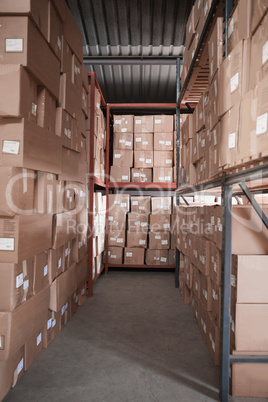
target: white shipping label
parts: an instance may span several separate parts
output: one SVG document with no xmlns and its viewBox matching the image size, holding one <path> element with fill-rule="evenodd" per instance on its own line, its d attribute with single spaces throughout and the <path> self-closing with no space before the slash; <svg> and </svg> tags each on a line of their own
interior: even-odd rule
<svg viewBox="0 0 268 402">
<path fill-rule="evenodd" d="M 140 239 L 139 241 L 139 245 L 145 245 L 145 240 Z"/>
<path fill-rule="evenodd" d="M 161 145 L 165 145 L 165 141 L 161 140 L 159 140 L 159 144 Z"/>
<path fill-rule="evenodd" d="M 172 159 L 166 159 L 165 162 L 167 164 L 172 164 Z"/>
<path fill-rule="evenodd" d="M 18 141 L 11 141 L 5 140 L 3 141 L 3 145 L 2 152 L 4 153 L 18 155 L 19 153 L 20 142 Z"/>
<path fill-rule="evenodd" d="M 141 175 L 138 173 L 134 172 L 133 175 L 133 177 L 139 177 Z"/>
<path fill-rule="evenodd" d="M 216 98 L 217 96 L 217 82 L 218 81 L 214 80 L 214 94 Z"/>
<path fill-rule="evenodd" d="M 126 142 L 125 139 L 121 139 L 120 138 L 119 143 L 125 143 Z"/>
<path fill-rule="evenodd" d="M 58 263 L 58 269 L 61 268 L 62 264 L 62 258 L 59 258 Z M 80 249 L 82 244 L 81 243 L 80 241 L 79 243 L 79 247 L 78 248 Z"/>
<path fill-rule="evenodd" d="M 228 148 L 231 149 L 235 148 L 236 144 L 236 134 L 235 132 L 230 134 L 229 133 L 228 142 Z"/>
<path fill-rule="evenodd" d="M 67 247 L 65 250 L 65 256 L 66 258 L 69 254 L 69 249 Z"/>
<path fill-rule="evenodd" d="M 116 259 L 116 255 L 111 255 L 112 260 L 113 259 Z"/>
<path fill-rule="evenodd" d="M 126 257 L 132 257 L 133 253 L 131 252 L 127 252 L 126 255 Z"/>
<path fill-rule="evenodd" d="M 162 122 L 162 120 L 160 119 L 155 119 L 155 124 L 161 124 Z"/>
<path fill-rule="evenodd" d="M 232 274 L 231 277 L 231 286 L 235 288 L 236 288 L 236 279 L 235 275 Z"/>
<path fill-rule="evenodd" d="M 24 281 L 23 285 L 23 289 L 25 290 L 29 288 L 29 280 L 25 280 L 27 281 Z"/>
<path fill-rule="evenodd" d="M 117 159 L 121 158 L 121 154 L 114 154 L 115 159 Z"/>
<path fill-rule="evenodd" d="M 129 179 L 129 177 L 127 175 L 123 175 L 122 177 L 122 181 L 128 181 Z"/>
<path fill-rule="evenodd" d="M 145 158 L 139 158 L 140 163 L 141 162 L 144 162 L 145 160 Z"/>
<path fill-rule="evenodd" d="M 130 141 L 126 141 L 125 144 L 127 146 L 132 146 L 132 142 Z"/>
<path fill-rule="evenodd" d="M 169 176 L 165 176 L 164 179 L 166 181 L 171 181 L 171 177 Z"/>
<path fill-rule="evenodd" d="M 52 328 L 54 328 L 56 324 L 56 319 L 53 319 L 52 322 Z"/>
<path fill-rule="evenodd" d="M 171 141 L 166 141 L 165 144 L 167 146 L 171 146 Z"/>
<path fill-rule="evenodd" d="M 115 120 L 115 124 L 121 125 L 121 120 Z"/>
<path fill-rule="evenodd" d="M 48 265 L 45 265 L 44 270 L 44 278 L 48 273 Z"/>
<path fill-rule="evenodd" d="M 170 226 L 169 223 L 164 223 L 163 226 L 164 229 L 169 229 Z"/>
<path fill-rule="evenodd" d="M 233 18 L 232 18 L 229 23 L 228 26 L 228 30 L 227 32 L 228 36 L 228 40 L 233 32 L 234 26 L 233 22 Z"/>
<path fill-rule="evenodd" d="M 169 210 L 169 205 L 163 205 L 163 209 L 166 211 Z"/>
<path fill-rule="evenodd" d="M 261 135 L 267 132 L 267 127 L 268 113 L 266 113 L 262 115 L 257 117 L 256 124 L 256 135 Z"/>
<path fill-rule="evenodd" d="M 57 38 L 57 45 L 60 50 L 61 50 L 62 44 L 61 39 L 58 35 Z"/>
<path fill-rule="evenodd" d="M 155 238 L 155 240 L 161 240 L 161 236 L 156 235 Z"/>
<path fill-rule="evenodd" d="M 190 33 L 192 29 L 192 22 L 190 22 L 188 29 L 189 34 Z"/>
<path fill-rule="evenodd" d="M 139 206 L 140 211 L 141 210 L 145 210 L 145 206 Z"/>
<path fill-rule="evenodd" d="M 141 227 L 147 227 L 147 222 L 141 222 Z"/>
<path fill-rule="evenodd" d="M 96 104 L 97 109 L 101 108 L 100 107 L 100 103 L 98 101 Z"/>
<path fill-rule="evenodd" d="M 138 124 L 140 125 L 142 122 L 142 121 L 137 119 L 136 121 L 135 119 L 135 124 L 139 125 Z"/>
<path fill-rule="evenodd" d="M 163 245 L 167 245 L 168 243 L 168 241 L 166 240 L 161 240 L 161 244 Z"/>
<path fill-rule="evenodd" d="M 21 38 L 17 38 L 19 39 L 6 39 L 5 44 L 5 51 L 8 52 L 23 52 L 23 39 Z"/>
<path fill-rule="evenodd" d="M 127 203 L 123 202 L 121 203 L 121 207 L 127 208 L 125 207 L 127 207 Z"/>
<path fill-rule="evenodd" d="M 218 145 L 217 144 L 217 136 L 216 129 L 214 129 L 213 132 L 214 146 Z"/>
<path fill-rule="evenodd" d="M 121 243 L 122 245 L 123 241 L 123 238 L 117 238 L 117 241 L 116 239 L 117 243 Z"/>
<path fill-rule="evenodd" d="M 22 273 L 16 277 L 16 288 L 18 288 L 22 286 L 23 284 L 23 273 Z"/>
<path fill-rule="evenodd" d="M 262 49 L 262 63 L 263 65 L 267 62 L 268 58 L 268 42 L 267 40 Z"/>
<path fill-rule="evenodd" d="M 15 239 L 13 238 L 0 238 L 0 251 L 14 251 Z"/>
<path fill-rule="evenodd" d="M 165 257 L 161 257 L 160 260 L 160 262 L 167 262 L 167 258 Z"/>
<path fill-rule="evenodd" d="M 22 358 L 18 365 L 17 370 L 18 376 L 23 369 L 24 365 L 24 359 Z"/>
<path fill-rule="evenodd" d="M 208 11 L 208 2 L 206 2 L 206 4 L 204 8 L 204 16 L 206 16 Z"/>
<path fill-rule="evenodd" d="M 148 141 L 143 141 L 142 144 L 144 145 L 148 145 Z"/>
<path fill-rule="evenodd" d="M 108 221 L 113 221 L 114 217 L 112 216 L 108 216 Z"/>
<path fill-rule="evenodd" d="M 239 84 L 239 72 L 237 72 L 230 80 L 230 90 L 232 94 L 237 88 Z"/>
<path fill-rule="evenodd" d="M 134 206 L 138 205 L 138 201 L 132 201 L 132 205 Z"/>
<path fill-rule="evenodd" d="M 140 221 L 136 221 L 135 223 L 134 221 L 134 226 L 139 226 L 140 225 Z"/>
<path fill-rule="evenodd" d="M 164 181 L 165 179 L 165 178 L 161 176 L 157 179 L 159 179 L 159 181 Z"/>
<path fill-rule="evenodd" d="M 35 117 L 37 113 L 37 106 L 33 101 L 32 104 L 32 113 Z"/>
<path fill-rule="evenodd" d="M 201 147 L 204 148 L 205 146 L 205 141 L 206 143 L 205 139 L 202 139 L 201 143 Z"/>
<path fill-rule="evenodd" d="M 47 322 L 47 330 L 49 330 L 52 326 L 52 319 L 50 318 Z"/>
<path fill-rule="evenodd" d="M 145 162 L 147 164 L 151 164 L 152 163 L 152 159 L 146 159 Z"/>
<path fill-rule="evenodd" d="M 122 127 L 121 132 L 127 132 L 127 128 L 123 128 Z"/>
<path fill-rule="evenodd" d="M 42 333 L 40 333 L 37 337 L 37 345 L 38 347 L 41 342 L 42 340 Z"/>
<path fill-rule="evenodd" d="M 142 141 L 141 137 L 136 137 L 136 142 L 142 142 Z"/>
</svg>

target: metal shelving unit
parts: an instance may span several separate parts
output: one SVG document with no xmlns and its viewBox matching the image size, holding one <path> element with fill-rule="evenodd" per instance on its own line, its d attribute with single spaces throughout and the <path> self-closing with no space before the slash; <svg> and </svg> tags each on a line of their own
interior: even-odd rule
<svg viewBox="0 0 268 402">
<path fill-rule="evenodd" d="M 225 402 L 229 401 L 229 373 L 230 365 L 234 363 L 268 363 L 268 356 L 242 355 L 230 355 L 230 316 L 231 294 L 232 247 L 232 197 L 236 195 L 239 188 L 240 194 L 245 195 L 260 218 L 268 230 L 268 218 L 254 198 L 254 193 L 263 192 L 268 190 L 268 184 L 267 180 L 260 184 L 259 181 L 268 178 L 268 163 L 263 164 L 252 168 L 245 168 L 235 173 L 231 173 L 223 172 L 216 178 L 192 187 L 187 187 L 179 188 L 178 178 L 179 176 L 177 172 L 177 188 L 176 193 L 178 205 L 181 197 L 188 196 L 193 196 L 201 192 L 214 191 L 217 187 L 217 194 L 221 195 L 223 211 L 222 276 L 221 325 L 221 363 L 220 367 L 221 371 L 220 384 L 220 401 Z M 191 91 L 188 84 L 195 79 L 194 70 L 208 34 L 208 30 L 211 25 L 217 7 L 221 2 L 218 0 L 213 0 L 210 11 L 203 30 L 189 70 L 182 88 L 180 86 L 180 59 L 177 60 L 177 150 L 180 146 L 180 113 L 183 113 L 180 106 L 181 102 L 185 102 L 191 98 Z M 227 54 L 227 22 L 232 10 L 233 4 L 232 0 L 222 0 L 224 9 L 224 58 Z M 180 254 L 177 249 L 176 255 L 175 286 L 179 287 L 179 274 Z M 180 167 L 179 153 L 177 151 L 177 166 Z M 250 183 L 250 188 L 246 183 Z M 234 186 L 236 186 L 236 191 L 234 191 Z M 256 186 L 253 185 L 256 180 Z"/>
</svg>

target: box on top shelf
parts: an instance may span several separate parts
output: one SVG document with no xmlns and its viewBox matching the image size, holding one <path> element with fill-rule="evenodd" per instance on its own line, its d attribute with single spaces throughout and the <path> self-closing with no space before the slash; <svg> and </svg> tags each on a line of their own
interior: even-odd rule
<svg viewBox="0 0 268 402">
<path fill-rule="evenodd" d="M 187 50 L 190 46 L 193 38 L 196 32 L 195 27 L 194 15 L 195 11 L 195 5 L 193 5 L 186 25 L 186 33 L 185 46 Z"/>
<path fill-rule="evenodd" d="M 134 182 L 147 182 L 151 183 L 153 180 L 153 176 L 152 174 L 153 172 L 151 168 L 132 168 L 131 171 L 131 181 Z"/>
<path fill-rule="evenodd" d="M 215 73 L 220 66 L 222 62 L 223 48 L 223 18 L 220 17 L 216 19 L 216 22 L 208 42 L 209 58 L 209 67 L 210 71 L 209 79 L 210 83 L 215 74 Z"/>
<path fill-rule="evenodd" d="M 134 116 L 134 133 L 153 133 L 154 131 L 154 116 L 150 115 L 146 115 L 144 116 Z"/>
<path fill-rule="evenodd" d="M 40 84 L 46 86 L 55 98 L 58 99 L 59 95 L 60 62 L 54 54 L 47 43 L 33 23 L 28 17 L 22 17 L 18 16 L 14 17 L 6 17 L 0 16 L 0 26 L 1 24 L 0 35 L 1 50 L 0 52 L 2 64 L 20 64 L 28 68 L 33 75 Z"/>
<path fill-rule="evenodd" d="M 218 71 L 217 71 L 214 76 L 209 87 L 209 107 L 210 111 L 209 118 L 209 124 L 208 129 L 211 130 L 214 128 L 217 123 L 219 119 L 219 98 L 218 94 L 219 80 L 219 75 Z"/>
<path fill-rule="evenodd" d="M 83 45 L 82 34 L 75 21 L 67 4 L 66 2 L 65 5 L 65 10 L 63 28 L 63 34 L 70 47 L 72 50 L 76 55 L 78 59 L 82 64 L 83 60 Z"/>
<path fill-rule="evenodd" d="M 134 151 L 153 151 L 154 149 L 154 137 L 153 133 L 135 133 L 134 136 Z"/>
<path fill-rule="evenodd" d="M 262 0 L 256 1 L 252 0 L 251 25 L 251 34 L 255 34 L 254 33 L 256 29 L 259 25 L 261 23 L 262 19 L 265 15 L 268 9 L 268 5 L 267 0 Z"/>
<path fill-rule="evenodd" d="M 145 214 L 149 214 L 151 211 L 151 197 L 149 196 L 131 196 L 131 212 L 134 213 Z"/>
<path fill-rule="evenodd" d="M 134 121 L 134 116 L 132 115 L 114 115 L 114 123 L 113 125 L 114 133 L 133 133 L 134 129 L 133 123 Z"/>
<path fill-rule="evenodd" d="M 62 39 L 63 29 L 61 21 L 59 17 L 56 9 L 52 1 L 49 1 L 48 6 L 48 41 L 53 51 L 60 61 L 61 61 L 62 53 Z"/>
<path fill-rule="evenodd" d="M 154 152 L 152 151 L 134 151 L 134 167 L 137 168 L 152 168 L 154 165 Z"/>
<path fill-rule="evenodd" d="M 154 118 L 154 130 L 152 130 L 156 133 L 164 133 L 173 132 L 174 128 L 173 127 L 173 115 L 155 115 Z"/>
<path fill-rule="evenodd" d="M 227 50 L 228 54 L 236 47 L 241 40 L 250 38 L 251 13 L 252 0 L 246 0 L 242 1 L 239 1 L 232 14 L 228 21 L 227 34 L 228 38 L 227 45 Z"/>
<path fill-rule="evenodd" d="M 155 132 L 154 135 L 154 150 L 159 151 L 166 151 L 173 150 L 173 136 L 174 136 L 173 132 L 166 133 L 164 132 Z"/>
<path fill-rule="evenodd" d="M 131 150 L 126 150 L 114 149 L 113 152 L 113 166 L 124 167 L 132 167 L 133 165 L 133 151 Z"/>
<path fill-rule="evenodd" d="M 124 251 L 124 264 L 133 265 L 144 265 L 144 261 L 145 249 L 137 248 L 125 248 Z"/>
<path fill-rule="evenodd" d="M 133 134 L 131 133 L 119 133 L 115 132 L 114 134 L 113 141 L 113 148 L 116 149 L 129 150 L 133 150 Z"/>
<path fill-rule="evenodd" d="M 130 182 L 130 169 L 129 167 L 125 167 L 111 166 L 110 175 L 110 181 L 113 182 Z"/>
</svg>

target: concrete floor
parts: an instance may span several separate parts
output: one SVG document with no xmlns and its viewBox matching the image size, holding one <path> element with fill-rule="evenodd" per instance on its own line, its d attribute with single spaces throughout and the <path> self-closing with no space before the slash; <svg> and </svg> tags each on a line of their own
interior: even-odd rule
<svg viewBox="0 0 268 402">
<path fill-rule="evenodd" d="M 119 272 L 111 271 L 108 276 L 101 276 L 94 287 L 94 297 L 80 307 L 69 323 L 56 338 L 47 350 L 43 350 L 13 390 L 5 397 L 5 402 L 67 401 L 74 402 L 173 402 L 218 401 L 219 370 L 213 364 L 208 351 L 204 344 L 189 306 L 183 304 L 178 290 L 174 286 L 174 272 Z M 253 401 L 253 399 L 237 398 L 232 401 Z"/>
</svg>

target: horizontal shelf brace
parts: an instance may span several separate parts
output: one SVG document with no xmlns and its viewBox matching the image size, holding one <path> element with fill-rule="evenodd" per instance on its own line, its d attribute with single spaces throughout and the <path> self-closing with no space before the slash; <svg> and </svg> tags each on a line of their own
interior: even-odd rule
<svg viewBox="0 0 268 402">
<path fill-rule="evenodd" d="M 260 218 L 268 230 L 268 219 L 266 215 L 254 197 L 254 196 L 250 191 L 244 182 L 240 183 L 239 184 L 239 185 L 245 195 Z"/>
<path fill-rule="evenodd" d="M 249 356 L 243 355 L 230 355 L 229 360 L 230 360 L 230 364 L 237 363 L 268 363 L 268 355 L 247 355 Z"/>
</svg>

